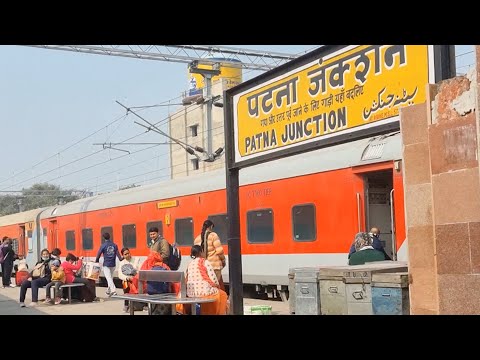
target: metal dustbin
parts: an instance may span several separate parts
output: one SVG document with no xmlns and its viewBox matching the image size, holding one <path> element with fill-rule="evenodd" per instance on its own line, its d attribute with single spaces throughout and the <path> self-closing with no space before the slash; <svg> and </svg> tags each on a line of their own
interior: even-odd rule
<svg viewBox="0 0 480 360">
<path fill-rule="evenodd" d="M 319 276 L 321 311 L 321 315 L 347 315 L 347 310 L 346 289 L 344 279 L 344 274 L 346 267 L 330 267 L 320 269 Z"/>
<path fill-rule="evenodd" d="M 289 271 L 288 277 L 289 281 L 288 285 L 289 297 L 289 313 L 291 314 L 295 314 L 295 301 L 296 297 L 295 290 L 295 273 L 298 271 L 302 271 L 306 269 L 310 269 L 312 268 L 304 267 L 298 267 L 294 268 L 290 268 Z"/>
<path fill-rule="evenodd" d="M 401 272 L 408 271 L 408 267 L 403 263 L 398 263 L 391 261 L 387 263 L 367 263 L 363 265 L 359 265 L 349 266 L 348 270 L 345 271 L 344 278 L 346 286 L 347 310 L 349 315 L 373 315 L 372 302 L 372 293 L 371 284 L 373 274 L 378 273 Z"/>
<path fill-rule="evenodd" d="M 300 268 L 296 269 L 294 277 L 295 287 L 295 315 L 321 315 L 319 279 L 319 268 L 312 267 L 310 268 Z"/>
<path fill-rule="evenodd" d="M 333 266 L 321 268 L 319 277 L 320 281 L 320 291 L 321 311 L 322 315 L 370 314 L 371 314 L 371 292 L 370 285 L 372 272 L 377 271 L 400 271 L 407 268 L 407 264 L 402 262 L 385 261 L 353 266 L 348 265 L 344 266 Z"/>
<path fill-rule="evenodd" d="M 372 309 L 374 315 L 410 315 L 409 297 L 408 272 L 397 272 L 395 273 L 373 273 L 371 287 L 372 295 Z"/>
</svg>

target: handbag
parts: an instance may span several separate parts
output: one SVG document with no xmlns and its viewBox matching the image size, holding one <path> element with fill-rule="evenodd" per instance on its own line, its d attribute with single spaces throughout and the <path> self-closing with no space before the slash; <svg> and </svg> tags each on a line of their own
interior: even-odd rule
<svg viewBox="0 0 480 360">
<path fill-rule="evenodd" d="M 121 266 L 121 271 L 123 275 L 128 276 L 135 276 L 137 272 L 135 268 L 134 268 L 132 264 L 128 263 Z"/>
<path fill-rule="evenodd" d="M 34 268 L 32 272 L 32 277 L 39 278 L 43 278 L 45 275 L 45 263 L 40 263 L 42 264 L 37 264 Z"/>
</svg>

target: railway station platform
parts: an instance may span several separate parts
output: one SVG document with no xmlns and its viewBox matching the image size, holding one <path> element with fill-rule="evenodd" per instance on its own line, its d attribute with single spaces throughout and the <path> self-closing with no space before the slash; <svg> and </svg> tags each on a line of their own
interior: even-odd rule
<svg viewBox="0 0 480 360">
<path fill-rule="evenodd" d="M 101 287 L 97 287 L 96 293 L 100 300 L 95 302 L 88 303 L 84 303 L 73 300 L 71 305 L 65 302 L 58 305 L 53 305 L 43 304 L 45 297 L 45 290 L 40 288 L 39 295 L 39 301 L 37 307 L 29 307 L 31 299 L 31 293 L 30 289 L 28 290 L 25 304 L 28 306 L 20 309 L 19 300 L 20 287 L 11 288 L 11 286 L 4 289 L 0 289 L 0 315 L 114 315 L 127 316 L 128 314 L 123 312 L 123 300 L 110 298 L 105 295 L 105 288 Z M 268 305 L 272 306 L 272 315 L 289 315 L 289 307 L 287 302 L 253 299 L 246 298 L 244 301 L 244 306 L 264 305 Z M 147 312 L 141 311 L 136 311 L 134 315 L 147 315 Z M 117 289 L 118 293 L 122 293 L 122 289 Z"/>
</svg>

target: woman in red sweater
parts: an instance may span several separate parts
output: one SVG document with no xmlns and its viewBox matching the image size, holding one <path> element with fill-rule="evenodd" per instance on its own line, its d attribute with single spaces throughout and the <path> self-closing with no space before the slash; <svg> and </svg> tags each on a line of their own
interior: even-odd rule
<svg viewBox="0 0 480 360">
<path fill-rule="evenodd" d="M 65 260 L 61 265 L 64 270 L 65 274 L 65 284 L 76 283 L 83 283 L 85 286 L 86 292 L 81 294 L 80 300 L 88 302 L 95 301 L 96 297 L 95 281 L 80 277 L 76 277 L 75 274 L 82 267 L 82 263 L 83 257 L 81 256 L 77 258 L 74 254 L 68 253 Z"/>
</svg>

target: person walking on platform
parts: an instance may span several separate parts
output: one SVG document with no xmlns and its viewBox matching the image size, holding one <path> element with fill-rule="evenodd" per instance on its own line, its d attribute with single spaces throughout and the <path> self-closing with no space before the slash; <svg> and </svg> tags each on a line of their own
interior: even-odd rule
<svg viewBox="0 0 480 360">
<path fill-rule="evenodd" d="M 120 261 L 123 259 L 118 249 L 118 246 L 112 241 L 108 232 L 106 232 L 102 235 L 105 241 L 101 246 L 97 253 L 95 262 L 99 262 L 100 257 L 103 253 L 103 269 L 104 275 L 107 281 L 108 287 L 106 293 L 107 296 L 117 295 L 115 285 L 113 281 L 113 273 L 115 269 L 116 265 L 116 256 Z"/>
</svg>

